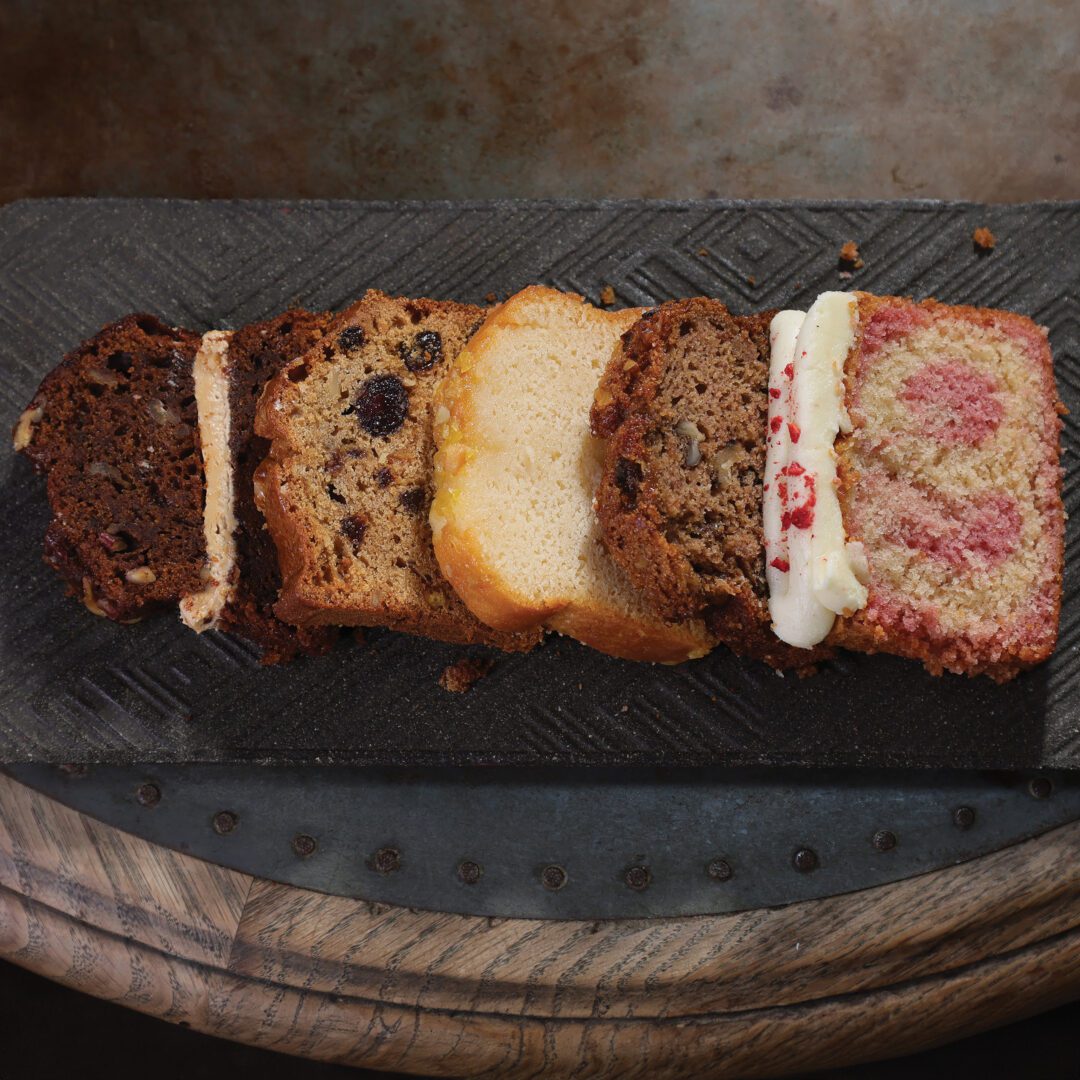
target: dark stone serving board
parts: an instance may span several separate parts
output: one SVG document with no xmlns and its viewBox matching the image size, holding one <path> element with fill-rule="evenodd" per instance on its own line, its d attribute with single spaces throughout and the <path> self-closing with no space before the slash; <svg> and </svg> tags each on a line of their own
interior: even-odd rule
<svg viewBox="0 0 1080 1080">
<path fill-rule="evenodd" d="M 1065 419 L 1066 504 L 1071 513 L 1060 645 L 1050 663 L 1001 688 L 985 679 L 930 678 L 912 661 L 847 655 L 811 679 L 785 678 L 719 650 L 703 661 L 671 668 L 618 662 L 556 637 L 531 655 L 506 657 L 468 695 L 450 695 L 436 684 L 441 670 L 465 650 L 375 630 L 361 648 L 348 636 L 331 656 L 267 670 L 246 645 L 213 633 L 197 637 L 168 615 L 126 628 L 95 617 L 69 598 L 41 560 L 41 538 L 48 516 L 42 485 L 22 458 L 4 453 L 5 553 L 0 575 L 0 761 L 221 762 L 436 764 L 752 764 L 1080 768 L 1079 600 L 1076 592 L 1078 410 L 1080 403 L 1080 203 L 988 207 L 944 203 L 616 202 L 367 203 L 45 200 L 0 208 L 0 362 L 3 366 L 2 423 L 10 429 L 43 375 L 63 353 L 122 313 L 145 309 L 191 329 L 237 326 L 293 305 L 338 308 L 368 288 L 476 302 L 540 281 L 597 298 L 603 285 L 612 285 L 621 306 L 705 293 L 740 311 L 809 304 L 818 291 L 846 286 L 1018 310 L 1050 327 L 1061 397 L 1074 413 Z M 866 265 L 849 280 L 838 277 L 838 249 L 857 239 Z M 999 239 L 992 255 L 976 255 L 970 234 L 985 224 Z"/>
</svg>

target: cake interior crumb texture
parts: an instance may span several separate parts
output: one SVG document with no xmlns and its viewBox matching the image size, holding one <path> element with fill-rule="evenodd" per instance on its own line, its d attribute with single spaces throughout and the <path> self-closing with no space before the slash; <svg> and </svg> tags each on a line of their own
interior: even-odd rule
<svg viewBox="0 0 1080 1080">
<path fill-rule="evenodd" d="M 372 291 L 336 318 L 321 342 L 285 369 L 270 385 L 259 406 L 257 431 L 271 442 L 256 479 L 258 498 L 279 553 L 283 585 L 276 612 L 286 622 L 303 625 L 381 625 L 450 642 L 491 644 L 510 650 L 529 649 L 539 635 L 504 634 L 481 624 L 465 607 L 437 568 L 427 516 L 432 496 L 432 395 L 435 384 L 485 315 L 481 308 L 451 302 L 394 298 Z"/>
<path fill-rule="evenodd" d="M 91 611 L 121 621 L 135 620 L 151 609 L 173 603 L 199 587 L 206 556 L 203 528 L 203 476 L 192 366 L 200 335 L 167 326 L 151 315 L 133 314 L 104 328 L 72 352 L 46 377 L 16 429 L 15 443 L 47 477 L 47 492 L 53 516 L 45 537 L 45 558 Z"/>
<path fill-rule="evenodd" d="M 869 603 L 852 618 L 840 620 L 833 636 L 841 645 L 900 653 L 922 659 L 931 671 L 985 672 L 1001 680 L 1049 657 L 1056 641 L 1062 576 L 1064 517 L 1060 496 L 1059 442 L 1060 412 L 1046 332 L 1025 317 L 1010 313 L 859 294 L 859 331 L 846 367 L 851 434 L 838 439 L 843 513 L 848 536 L 864 543 L 870 568 Z"/>
</svg>

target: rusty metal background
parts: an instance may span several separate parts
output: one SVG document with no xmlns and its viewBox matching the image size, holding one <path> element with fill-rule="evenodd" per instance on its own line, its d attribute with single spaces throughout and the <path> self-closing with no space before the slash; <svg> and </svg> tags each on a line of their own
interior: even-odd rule
<svg viewBox="0 0 1080 1080">
<path fill-rule="evenodd" d="M 737 311 L 807 304 L 820 289 L 841 286 L 836 256 L 843 241 L 857 239 L 866 264 L 849 283 L 878 292 L 904 292 L 1025 311 L 1050 327 L 1062 397 L 1073 412 L 1065 420 L 1069 538 L 1061 644 L 1051 662 L 1000 688 L 985 679 L 931 678 L 915 663 L 888 657 L 844 656 L 810 679 L 785 678 L 719 649 L 706 659 L 674 668 L 618 662 L 555 636 L 529 656 L 507 656 L 465 696 L 439 688 L 438 674 L 462 649 L 376 630 L 361 648 L 349 636 L 331 656 L 275 669 L 261 669 L 251 648 L 217 634 L 194 635 L 172 617 L 125 628 L 93 616 L 63 593 L 40 559 L 46 502 L 25 461 L 9 452 L 0 463 L 0 486 L 7 514 L 4 561 L 0 567 L 0 761 L 452 764 L 769 764 L 1013 768 L 1080 767 L 1080 704 L 1074 692 L 1079 673 L 1080 609 L 1075 548 L 1080 529 L 1080 486 L 1072 466 L 1080 441 L 1080 203 L 995 207 L 933 203 L 633 202 L 349 203 L 75 200 L 16 203 L 0 210 L 0 426 L 11 426 L 56 358 L 103 323 L 133 309 L 149 309 L 189 327 L 234 326 L 295 304 L 336 308 L 369 287 L 479 301 L 538 280 L 593 296 L 609 284 L 622 305 L 703 293 L 720 297 Z M 988 258 L 975 253 L 970 234 L 979 224 L 992 228 L 999 245 Z"/>
<path fill-rule="evenodd" d="M 1073 0 L 1046 0 L 1024 5 L 997 0 L 858 0 L 602 0 L 507 4 L 457 0 L 401 0 L 395 3 L 291 0 L 169 3 L 164 0 L 10 0 L 0 6 L 0 201 L 24 196 L 89 194 L 217 197 L 457 198 L 508 197 L 929 197 L 994 201 L 1076 197 L 1080 150 L 1080 25 Z"/>
</svg>

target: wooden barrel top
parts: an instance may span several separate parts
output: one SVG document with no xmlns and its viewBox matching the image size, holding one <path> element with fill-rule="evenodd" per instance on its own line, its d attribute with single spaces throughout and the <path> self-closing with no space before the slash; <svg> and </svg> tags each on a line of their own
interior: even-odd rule
<svg viewBox="0 0 1080 1080">
<path fill-rule="evenodd" d="M 774 1076 L 914 1052 L 1055 1006 L 1080 995 L 1080 821 L 962 865 L 856 893 L 727 915 L 590 922 L 474 917 L 388 906 L 286 886 L 195 859 L 102 824 L 0 775 L 0 956 L 77 989 L 204 1032 L 309 1058 L 438 1076 L 554 1076 L 745 1077 Z"/>
</svg>

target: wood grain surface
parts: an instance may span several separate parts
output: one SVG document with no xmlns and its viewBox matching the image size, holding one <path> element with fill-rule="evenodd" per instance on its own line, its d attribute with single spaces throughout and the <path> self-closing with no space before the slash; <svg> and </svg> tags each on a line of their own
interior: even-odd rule
<svg viewBox="0 0 1080 1080">
<path fill-rule="evenodd" d="M 1080 822 L 970 863 L 854 894 L 725 916 L 591 922 L 478 918 L 382 906 L 263 881 L 179 854 L 104 826 L 0 775 L 0 956 L 75 988 L 205 1032 L 293 1054 L 383 1069 L 449 1076 L 773 1076 L 916 1051 L 1051 1007 L 1080 994 Z"/>
</svg>

